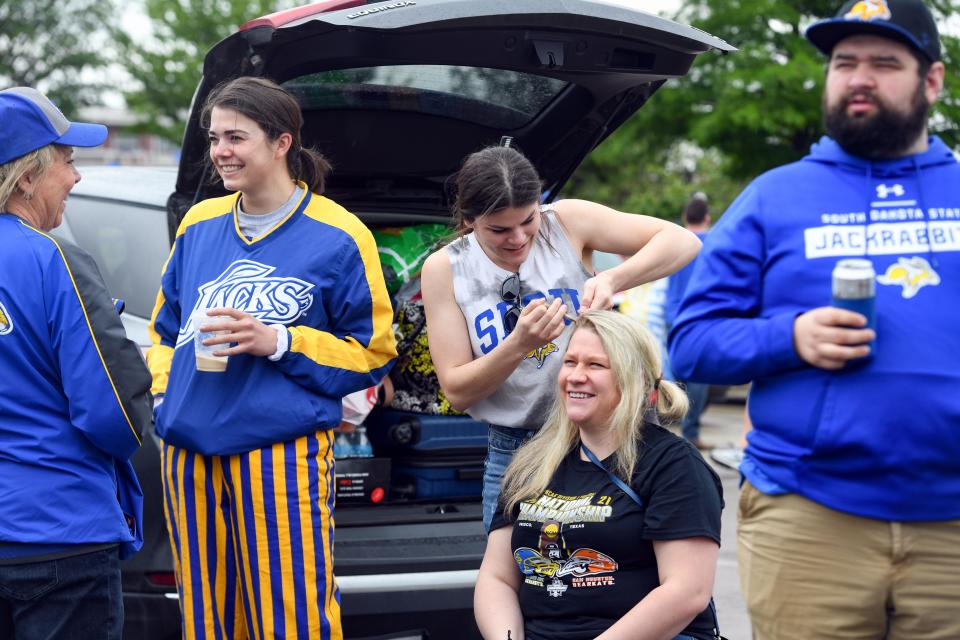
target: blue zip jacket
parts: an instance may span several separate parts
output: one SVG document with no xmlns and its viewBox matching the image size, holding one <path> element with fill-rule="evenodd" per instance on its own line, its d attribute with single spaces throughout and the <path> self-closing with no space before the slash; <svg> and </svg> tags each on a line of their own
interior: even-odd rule
<svg viewBox="0 0 960 640">
<path fill-rule="evenodd" d="M 960 339 L 955 323 L 960 297 L 960 165 L 941 139 L 932 136 L 926 152 L 893 160 L 870 162 L 848 154 L 825 136 L 803 160 L 773 170 L 752 181 L 705 240 L 670 338 L 670 359 L 680 379 L 726 384 L 754 382 L 748 404 L 754 427 L 741 471 L 763 492 L 794 492 L 831 508 L 861 516 L 900 521 L 960 519 L 960 369 L 956 362 Z M 867 257 L 876 269 L 877 338 L 873 356 L 834 372 L 808 366 L 793 348 L 793 322 L 799 314 L 831 303 L 831 272 L 840 258 Z"/>
<path fill-rule="evenodd" d="M 142 494 L 129 458 L 138 447 L 140 434 L 151 423 L 150 377 L 138 347 L 128 339 L 93 259 L 72 244 L 57 240 L 9 214 L 0 215 L 0 465 L 0 563 L 44 557 L 98 544 L 117 543 L 124 558 L 142 544 L 141 526 Z"/>
<path fill-rule="evenodd" d="M 380 382 L 396 356 L 391 307 L 372 233 L 352 214 L 325 197 L 311 193 L 303 182 L 304 195 L 293 213 L 258 238 L 248 239 L 240 231 L 235 208 L 240 194 L 205 200 L 192 207 L 182 222 L 164 271 L 150 329 L 153 345 L 148 354 L 154 393 L 166 393 L 157 413 L 157 433 L 169 444 L 206 455 L 227 455 L 250 451 L 339 425 L 342 413 L 341 397 Z M 196 310 L 227 306 L 247 312 L 266 324 L 286 324 L 290 349 L 277 361 L 247 354 L 230 356 L 225 373 L 200 372 L 196 370 L 191 315 Z"/>
</svg>

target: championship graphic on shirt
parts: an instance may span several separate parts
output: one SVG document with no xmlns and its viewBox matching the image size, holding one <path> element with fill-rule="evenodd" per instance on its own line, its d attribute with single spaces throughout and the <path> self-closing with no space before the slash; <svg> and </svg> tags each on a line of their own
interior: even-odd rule
<svg viewBox="0 0 960 640">
<path fill-rule="evenodd" d="M 912 299 L 923 287 L 938 286 L 942 281 L 930 258 L 938 253 L 960 251 L 960 207 L 929 207 L 925 210 L 921 207 L 917 197 L 901 183 L 887 182 L 875 185 L 875 198 L 869 204 L 869 210 L 865 211 L 821 213 L 820 218 L 821 225 L 804 229 L 805 255 L 807 259 L 826 258 L 869 257 L 901 254 L 897 261 L 887 266 L 878 268 L 877 284 L 900 287 L 903 299 Z"/>
<path fill-rule="evenodd" d="M 277 268 L 250 260 L 240 260 L 234 262 L 216 279 L 198 287 L 199 298 L 190 314 L 186 314 L 187 322 L 178 333 L 177 348 L 192 341 L 194 333 L 191 317 L 194 311 L 222 307 L 234 308 L 248 313 L 265 324 L 288 324 L 303 314 L 313 302 L 313 284 L 297 278 L 270 276 Z"/>
<path fill-rule="evenodd" d="M 5 335 L 10 333 L 13 329 L 13 323 L 7 310 L 0 301 L 0 335 Z"/>
<path fill-rule="evenodd" d="M 514 558 L 528 585 L 546 588 L 549 596 L 559 598 L 570 588 L 587 588 L 601 586 L 612 586 L 615 582 L 614 574 L 618 568 L 617 562 L 608 555 L 590 548 L 581 548 L 571 551 L 567 548 L 563 534 L 564 528 L 582 527 L 584 522 L 604 522 L 613 512 L 610 496 L 600 496 L 593 505 L 595 493 L 579 496 L 563 496 L 547 490 L 536 500 L 521 503 L 517 526 L 529 526 L 533 523 L 541 523 L 537 549 L 522 546 L 514 551 Z"/>
</svg>

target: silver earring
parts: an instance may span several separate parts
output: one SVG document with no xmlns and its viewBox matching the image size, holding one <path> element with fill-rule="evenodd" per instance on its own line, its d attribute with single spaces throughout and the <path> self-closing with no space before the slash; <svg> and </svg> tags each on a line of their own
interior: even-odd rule
<svg viewBox="0 0 960 640">
<path fill-rule="evenodd" d="M 29 201 L 32 200 L 34 194 L 31 191 L 30 193 L 24 192 L 24 196 L 25 200 Z"/>
</svg>

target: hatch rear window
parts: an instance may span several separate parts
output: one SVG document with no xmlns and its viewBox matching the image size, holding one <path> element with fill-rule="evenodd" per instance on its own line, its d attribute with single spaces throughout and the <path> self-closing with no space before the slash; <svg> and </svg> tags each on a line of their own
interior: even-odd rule
<svg viewBox="0 0 960 640">
<path fill-rule="evenodd" d="M 284 87 L 297 97 L 303 110 L 376 110 L 407 111 L 460 119 L 493 127 L 508 129 L 522 127 L 531 121 L 559 94 L 569 85 L 566 81 L 508 70 L 473 67 L 440 65 L 397 65 L 323 71 L 294 78 L 283 83 Z"/>
</svg>

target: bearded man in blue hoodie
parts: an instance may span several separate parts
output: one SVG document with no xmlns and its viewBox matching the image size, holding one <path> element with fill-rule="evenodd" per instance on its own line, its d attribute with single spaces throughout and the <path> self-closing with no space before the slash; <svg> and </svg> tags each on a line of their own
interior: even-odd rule
<svg viewBox="0 0 960 640">
<path fill-rule="evenodd" d="M 835 17 L 811 25 L 806 37 L 829 58 L 822 105 L 827 133 L 801 161 L 774 169 L 754 180 L 737 199 L 705 241 L 669 340 L 673 372 L 682 379 L 724 384 L 754 382 L 748 407 L 754 425 L 740 470 L 744 478 L 739 508 L 738 550 L 743 588 L 756 639 L 817 638 L 960 639 L 960 368 L 956 360 L 960 342 L 954 314 L 960 304 L 960 165 L 945 143 L 927 132 L 928 111 L 942 89 L 944 72 L 937 29 L 930 11 L 918 0 L 850 0 Z M 875 333 L 862 315 L 830 306 L 832 269 L 845 258 L 866 258 L 876 270 Z"/>
</svg>

